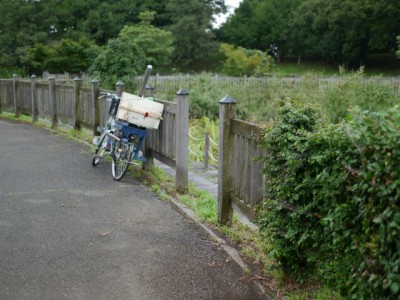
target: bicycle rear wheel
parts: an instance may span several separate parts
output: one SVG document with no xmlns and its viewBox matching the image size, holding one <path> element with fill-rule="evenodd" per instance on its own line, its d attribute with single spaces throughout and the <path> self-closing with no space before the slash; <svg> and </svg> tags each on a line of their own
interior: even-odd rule
<svg viewBox="0 0 400 300">
<path fill-rule="evenodd" d="M 130 144 L 121 140 L 117 142 L 115 142 L 112 152 L 112 173 L 113 179 L 119 181 L 124 176 L 127 171 L 130 162 L 132 158 L 132 153 Z"/>
</svg>

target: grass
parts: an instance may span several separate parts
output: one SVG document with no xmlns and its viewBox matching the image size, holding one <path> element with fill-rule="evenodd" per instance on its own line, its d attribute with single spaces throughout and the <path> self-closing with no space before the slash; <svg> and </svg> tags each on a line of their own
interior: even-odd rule
<svg viewBox="0 0 400 300">
<path fill-rule="evenodd" d="M 330 64 L 320 60 L 310 59 L 302 59 L 299 64 L 296 58 L 288 58 L 279 63 L 275 64 L 271 71 L 271 75 L 280 76 L 300 76 L 312 74 L 320 76 L 335 76 L 339 74 L 339 66 Z"/>
<path fill-rule="evenodd" d="M 272 68 L 271 75 L 284 76 L 301 76 L 311 74 L 319 76 L 336 76 L 340 74 L 340 65 L 329 63 L 322 59 L 308 58 L 302 58 L 299 65 L 297 57 L 288 57 L 283 59 L 281 63 L 278 63 Z M 394 53 L 387 53 L 385 54 L 370 54 L 364 67 L 366 76 L 400 76 L 400 60 L 396 57 Z M 353 71 L 357 71 L 354 68 Z"/>
<path fill-rule="evenodd" d="M 319 107 L 329 123 L 335 123 L 347 116 L 348 110 L 357 107 L 361 109 L 374 111 L 389 108 L 400 103 L 400 95 L 395 85 L 390 82 L 384 81 L 382 77 L 372 76 L 367 76 L 364 69 L 349 72 L 341 68 L 336 77 L 323 78 L 311 73 L 298 78 L 282 78 L 278 76 L 263 78 L 250 78 L 233 83 L 229 79 L 215 79 L 214 75 L 205 73 L 189 77 L 190 81 L 181 84 L 190 85 L 190 116 L 195 119 L 207 117 L 211 120 L 218 120 L 219 100 L 228 95 L 236 101 L 236 116 L 243 120 L 259 124 L 267 124 L 276 117 L 280 106 L 285 102 L 295 100 L 300 102 L 311 103 Z M 168 90 L 157 92 L 156 98 L 164 99 L 168 96 Z M 166 89 L 170 88 L 165 80 Z M 174 80 L 169 83 L 173 84 Z"/>
</svg>

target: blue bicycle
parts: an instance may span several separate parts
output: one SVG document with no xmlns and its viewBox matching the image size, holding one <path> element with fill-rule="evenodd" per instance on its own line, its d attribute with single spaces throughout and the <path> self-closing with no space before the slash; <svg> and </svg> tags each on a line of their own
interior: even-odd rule
<svg viewBox="0 0 400 300">
<path fill-rule="evenodd" d="M 118 181 L 121 180 L 126 173 L 133 158 L 133 160 L 145 162 L 146 158 L 140 155 L 143 143 L 147 135 L 147 129 L 130 123 L 117 120 L 116 116 L 120 102 L 120 98 L 117 94 L 111 94 L 107 94 L 107 101 L 111 101 L 109 112 L 110 117 L 104 128 L 98 128 L 98 131 L 102 132 L 101 136 L 95 138 L 93 142 L 96 146 L 94 155 L 92 161 L 92 165 L 96 166 L 102 158 L 110 154 L 112 158 L 112 173 L 113 179 Z"/>
</svg>

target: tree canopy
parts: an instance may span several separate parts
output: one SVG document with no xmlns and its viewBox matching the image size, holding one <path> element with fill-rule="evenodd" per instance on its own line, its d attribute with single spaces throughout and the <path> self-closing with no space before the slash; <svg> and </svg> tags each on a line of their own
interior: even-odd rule
<svg viewBox="0 0 400 300">
<path fill-rule="evenodd" d="M 149 55 L 147 59 L 151 61 L 160 47 L 168 46 L 164 52 L 170 52 L 174 48 L 173 58 L 181 65 L 190 67 L 192 62 L 203 57 L 204 50 L 211 44 L 213 37 L 211 26 L 215 14 L 225 11 L 224 0 L 197 0 L 185 1 L 163 0 L 117 0 L 113 1 L 91 0 L 66 0 L 62 1 L 54 0 L 17 0 L 13 1 L 5 0 L 0 0 L 3 15 L 0 19 L 0 67 L 14 66 L 21 67 L 30 63 L 26 60 L 36 51 L 28 50 L 39 45 L 50 48 L 64 40 L 79 42 L 85 40 L 91 40 L 95 45 L 107 47 L 112 39 L 117 39 L 123 28 L 125 28 L 122 35 L 130 35 L 141 32 L 140 37 L 135 39 L 137 44 L 141 38 L 143 43 L 147 43 L 145 56 Z M 154 11 L 152 26 L 143 27 L 143 20 L 138 16 L 145 11 Z M 157 65 L 166 64 L 169 60 L 157 54 Z M 153 36 L 152 40 L 144 41 L 145 37 Z M 39 61 L 32 61 L 31 65 L 35 65 Z M 163 34 L 167 32 L 172 32 L 172 40 L 170 34 Z M 219 50 L 216 45 L 215 51 Z M 82 65 L 83 69 L 87 65 Z"/>
<path fill-rule="evenodd" d="M 223 41 L 244 47 L 264 50 L 268 49 L 278 58 L 284 54 L 305 55 L 324 58 L 328 60 L 343 64 L 365 64 L 368 53 L 393 52 L 396 47 L 396 37 L 400 32 L 400 2 L 396 0 L 381 1 L 369 0 L 332 0 L 328 1 L 320 0 L 244 0 L 220 30 L 218 37 Z"/>
<path fill-rule="evenodd" d="M 27 73 L 44 68 L 69 72 L 87 71 L 94 59 L 114 43 L 133 38 L 144 60 L 166 70 L 175 69 L 183 71 L 199 70 L 214 63 L 216 58 L 223 59 L 219 54 L 220 43 L 226 43 L 244 49 L 267 51 L 278 60 L 286 55 L 319 57 L 331 62 L 347 65 L 361 65 L 366 63 L 368 55 L 372 53 L 393 53 L 397 50 L 396 37 L 400 35 L 400 1 L 396 0 L 378 1 L 374 0 L 244 0 L 221 28 L 213 29 L 213 21 L 217 14 L 226 11 L 225 0 L 116 0 L 112 1 L 92 0 L 0 0 L 2 15 L 0 19 L 0 68 L 9 67 L 24 68 Z M 66 57 L 74 57 L 74 62 L 66 63 Z M 142 18 L 147 14 L 147 22 Z"/>
</svg>

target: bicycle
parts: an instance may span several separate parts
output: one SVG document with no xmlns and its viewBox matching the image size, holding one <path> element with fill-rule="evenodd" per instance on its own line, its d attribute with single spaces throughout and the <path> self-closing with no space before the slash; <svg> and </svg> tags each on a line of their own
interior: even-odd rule
<svg viewBox="0 0 400 300">
<path fill-rule="evenodd" d="M 112 159 L 112 173 L 113 179 L 119 181 L 125 174 L 132 159 L 139 161 L 146 162 L 146 158 L 140 156 L 140 150 L 147 135 L 147 131 L 146 129 L 127 122 L 117 120 L 116 117 L 120 100 L 120 96 L 110 93 L 106 96 L 111 102 L 109 113 L 110 117 L 104 128 L 98 128 L 98 132 L 102 132 L 101 136 L 96 138 L 93 142 L 96 146 L 94 155 L 92 159 L 92 165 L 95 166 L 99 163 L 99 161 L 107 155 L 111 155 Z"/>
<path fill-rule="evenodd" d="M 104 128 L 98 128 L 98 132 L 102 132 L 100 137 L 92 141 L 96 146 L 94 155 L 92 161 L 92 165 L 95 166 L 99 163 L 100 159 L 105 157 L 107 155 L 111 155 L 112 159 L 112 163 L 111 166 L 113 179 L 118 181 L 121 180 L 127 171 L 132 159 L 139 161 L 146 162 L 146 158 L 140 155 L 140 151 L 147 134 L 147 129 L 134 124 L 119 120 L 116 117 L 121 99 L 118 95 L 111 93 L 105 93 L 107 101 L 111 101 L 109 112 L 110 117 Z M 152 67 L 150 64 L 146 69 L 145 78 L 140 92 L 140 96 L 143 96 L 144 88 L 147 83 Z"/>
</svg>

